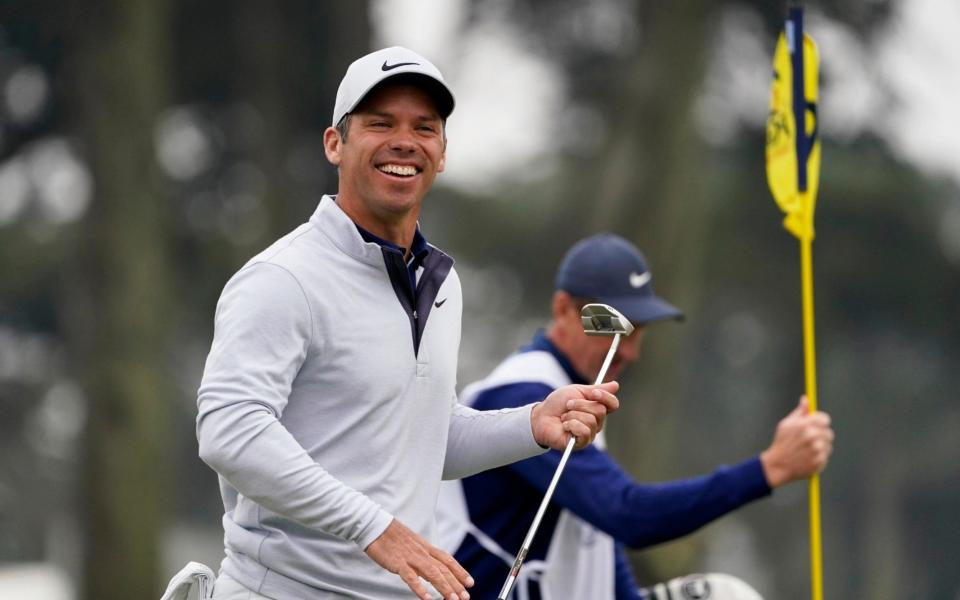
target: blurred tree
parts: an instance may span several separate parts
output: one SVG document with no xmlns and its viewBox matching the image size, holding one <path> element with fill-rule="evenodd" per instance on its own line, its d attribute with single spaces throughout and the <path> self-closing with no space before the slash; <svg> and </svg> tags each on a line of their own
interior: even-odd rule
<svg viewBox="0 0 960 600">
<path fill-rule="evenodd" d="M 94 178 L 95 192 L 74 259 L 70 263 L 60 304 L 67 341 L 90 404 L 84 451 L 82 518 L 85 534 L 84 596 L 91 599 L 117 597 L 150 598 L 161 589 L 159 574 L 160 535 L 168 517 L 170 466 L 165 457 L 169 430 L 169 388 L 164 367 L 170 321 L 177 317 L 171 300 L 172 278 L 167 232 L 169 198 L 164 192 L 156 166 L 152 132 L 171 91 L 171 2 L 163 0 L 104 0 L 75 8 L 64 70 L 66 81 L 65 101 L 73 111 L 72 128 L 82 141 Z"/>
</svg>

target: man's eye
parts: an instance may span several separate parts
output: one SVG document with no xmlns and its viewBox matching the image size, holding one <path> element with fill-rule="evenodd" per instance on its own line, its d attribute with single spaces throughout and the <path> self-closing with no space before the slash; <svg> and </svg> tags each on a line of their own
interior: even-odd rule
<svg viewBox="0 0 960 600">
<path fill-rule="evenodd" d="M 383 128 L 387 127 L 390 125 L 386 122 L 382 121 L 375 121 L 377 122 L 372 122 L 371 125 L 372 127 Z"/>
<path fill-rule="evenodd" d="M 432 126 L 427 125 L 423 125 L 423 126 L 418 127 L 419 130 L 424 132 L 433 133 L 437 130 Z"/>
</svg>

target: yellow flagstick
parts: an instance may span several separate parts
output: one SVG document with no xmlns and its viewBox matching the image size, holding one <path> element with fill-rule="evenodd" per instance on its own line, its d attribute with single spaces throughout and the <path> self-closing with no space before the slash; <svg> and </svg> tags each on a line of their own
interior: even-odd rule
<svg viewBox="0 0 960 600">
<path fill-rule="evenodd" d="M 802 289 L 805 385 L 811 413 L 817 410 L 816 375 L 814 336 L 813 288 L 812 265 L 812 238 L 804 238 L 800 240 L 801 252 L 801 269 Z M 815 600 L 823 600 L 822 568 L 822 555 L 820 501 L 820 479 L 817 473 L 809 479 L 808 492 L 810 551 L 811 567 L 811 597 Z"/>
<path fill-rule="evenodd" d="M 817 410 L 816 375 L 814 332 L 812 245 L 814 236 L 813 219 L 821 158 L 817 127 L 818 73 L 819 60 L 815 43 L 803 33 L 801 8 L 791 8 L 784 32 L 779 37 L 774 57 L 774 79 L 771 91 L 771 106 L 767 126 L 766 165 L 768 180 L 774 199 L 785 214 L 784 227 L 800 241 L 805 385 L 811 413 Z M 819 476 L 815 475 L 809 479 L 809 513 L 811 576 L 811 595 L 814 600 L 822 600 L 822 559 Z"/>
</svg>

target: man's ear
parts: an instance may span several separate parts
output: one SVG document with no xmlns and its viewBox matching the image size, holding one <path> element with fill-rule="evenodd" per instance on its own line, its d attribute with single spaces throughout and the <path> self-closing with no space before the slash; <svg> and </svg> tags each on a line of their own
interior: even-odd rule
<svg viewBox="0 0 960 600">
<path fill-rule="evenodd" d="M 333 165 L 339 167 L 341 160 L 341 151 L 342 141 L 339 133 L 334 127 L 328 127 L 324 132 L 323 142 L 325 154 L 328 161 Z"/>
<path fill-rule="evenodd" d="M 560 321 L 573 315 L 579 323 L 579 313 L 575 302 L 570 294 L 561 290 L 557 290 L 554 294 L 552 302 L 552 316 L 554 321 Z"/>
</svg>

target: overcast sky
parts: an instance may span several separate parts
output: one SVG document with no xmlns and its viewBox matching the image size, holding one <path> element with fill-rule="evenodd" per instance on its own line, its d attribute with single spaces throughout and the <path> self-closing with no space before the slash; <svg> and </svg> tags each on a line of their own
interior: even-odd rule
<svg viewBox="0 0 960 600">
<path fill-rule="evenodd" d="M 563 108 L 564 80 L 555 66 L 525 49 L 523 33 L 492 12 L 480 26 L 462 33 L 463 0 L 380 0 L 373 10 L 379 45 L 401 44 L 420 52 L 435 62 L 454 89 L 458 108 L 451 120 L 447 172 L 440 180 L 448 185 L 480 187 L 505 175 L 542 174 L 550 167 L 550 124 Z M 844 141 L 869 128 L 889 142 L 894 152 L 928 173 L 948 175 L 960 181 L 960 71 L 959 3 L 936 0 L 905 0 L 872 47 L 865 47 L 848 29 L 808 10 L 807 31 L 819 45 L 825 84 L 821 92 L 822 133 Z M 762 123 L 766 118 L 773 47 L 753 33 L 760 29 L 747 10 L 731 9 L 720 22 L 722 44 L 715 54 L 714 75 L 706 81 L 700 114 L 714 114 L 714 122 L 697 122 L 705 138 L 718 143 L 735 132 L 736 123 Z M 510 70 L 496 67 L 510 63 Z"/>
</svg>

